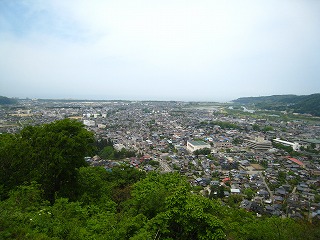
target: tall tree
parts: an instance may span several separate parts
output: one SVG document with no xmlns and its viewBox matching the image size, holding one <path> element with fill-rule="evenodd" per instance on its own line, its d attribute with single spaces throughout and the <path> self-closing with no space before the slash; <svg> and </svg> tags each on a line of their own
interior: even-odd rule
<svg viewBox="0 0 320 240">
<path fill-rule="evenodd" d="M 0 149 L 0 157 L 1 167 L 5 174 L 5 178 L 1 179 L 4 184 L 4 189 L 8 190 L 25 182 L 36 181 L 42 186 L 46 198 L 52 202 L 56 194 L 72 198 L 76 195 L 77 169 L 87 164 L 83 158 L 93 150 L 93 146 L 94 138 L 92 133 L 86 130 L 80 122 L 65 119 L 65 120 L 58 121 L 40 126 L 29 126 L 25 128 L 18 134 L 10 137 L 6 137 L 1 140 L 5 143 Z"/>
<path fill-rule="evenodd" d="M 175 189 L 179 186 L 184 186 L 190 188 L 188 182 L 177 173 L 172 174 L 161 174 L 154 172 L 149 172 L 147 177 L 134 184 L 132 192 L 132 200 L 130 204 L 130 208 L 132 211 L 136 210 L 136 213 L 140 213 L 144 215 L 149 219 L 153 218 L 160 212 L 164 210 L 165 206 L 165 199 L 174 192 Z"/>
</svg>

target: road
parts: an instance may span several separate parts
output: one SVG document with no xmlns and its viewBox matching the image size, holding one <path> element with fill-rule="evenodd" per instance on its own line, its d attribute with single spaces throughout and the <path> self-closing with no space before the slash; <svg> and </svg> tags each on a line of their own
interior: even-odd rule
<svg viewBox="0 0 320 240">
<path fill-rule="evenodd" d="M 168 165 L 166 161 L 160 158 L 159 160 L 160 166 L 163 170 L 163 172 L 171 172 L 172 170 L 170 166 Z"/>
<path fill-rule="evenodd" d="M 259 171 L 259 175 L 262 179 L 265 186 L 266 186 L 267 190 L 268 191 L 270 195 L 270 199 L 273 201 L 273 193 L 269 188 L 261 171 Z"/>
<path fill-rule="evenodd" d="M 18 121 L 22 128 L 24 128 L 24 124 L 20 121 L 22 120 L 20 120 Z"/>
</svg>

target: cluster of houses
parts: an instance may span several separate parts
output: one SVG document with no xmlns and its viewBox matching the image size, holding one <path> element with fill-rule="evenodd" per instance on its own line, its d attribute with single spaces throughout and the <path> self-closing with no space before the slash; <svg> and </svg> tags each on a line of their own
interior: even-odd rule
<svg viewBox="0 0 320 240">
<path fill-rule="evenodd" d="M 183 102 L 115 102 L 73 102 L 61 103 L 52 101 L 47 103 L 29 100 L 25 102 L 24 109 L 28 109 L 27 115 L 14 115 L 20 109 L 14 109 L 9 112 L 0 111 L 0 122 L 15 123 L 15 127 L 2 128 L 2 131 L 14 131 L 26 124 L 39 124 L 69 117 L 83 122 L 87 129 L 94 131 L 97 138 L 111 139 L 117 149 L 125 148 L 136 152 L 136 157 L 115 161 L 111 159 L 102 159 L 98 156 L 86 160 L 94 166 L 102 166 L 110 170 L 114 166 L 124 163 L 136 168 L 146 171 L 159 171 L 166 172 L 177 171 L 186 176 L 192 186 L 208 197 L 219 197 L 225 200 L 234 196 L 242 197 L 239 207 L 260 214 L 265 214 L 298 218 L 318 219 L 320 215 L 320 153 L 320 128 L 319 121 L 291 120 L 272 115 L 261 118 L 251 117 L 248 112 L 242 115 L 234 115 L 224 106 L 205 105 Z M 274 148 L 273 142 L 292 147 L 297 152 L 297 156 L 292 156 L 283 149 Z M 200 152 L 204 149 L 210 150 L 205 155 Z M 219 124 L 221 122 L 233 124 L 229 126 Z M 217 189 L 221 188 L 221 194 Z"/>
</svg>

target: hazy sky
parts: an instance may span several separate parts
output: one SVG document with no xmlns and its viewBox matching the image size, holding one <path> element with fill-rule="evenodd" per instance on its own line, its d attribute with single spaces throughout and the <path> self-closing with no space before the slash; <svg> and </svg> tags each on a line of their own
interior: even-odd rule
<svg viewBox="0 0 320 240">
<path fill-rule="evenodd" d="M 280 94 L 308 94 L 320 92 L 320 0 L 314 0 L 189 0 L 47 0 L 0 0 L 0 95 L 11 97 L 50 98 L 120 99 L 137 100 L 175 100 L 226 101 L 241 97 Z"/>
</svg>

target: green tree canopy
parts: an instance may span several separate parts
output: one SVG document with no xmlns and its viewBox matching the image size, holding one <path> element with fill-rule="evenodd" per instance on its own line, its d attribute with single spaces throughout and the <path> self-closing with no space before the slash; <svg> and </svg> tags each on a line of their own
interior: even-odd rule
<svg viewBox="0 0 320 240">
<path fill-rule="evenodd" d="M 208 148 L 202 148 L 204 149 L 199 149 L 194 151 L 194 153 L 196 156 L 201 155 L 209 155 L 211 152 L 212 151 Z"/>
<path fill-rule="evenodd" d="M 191 193 L 188 182 L 178 174 L 174 173 L 163 174 L 149 173 L 146 178 L 137 180 L 135 169 L 129 169 L 119 168 L 115 171 L 109 172 L 102 168 L 82 167 L 79 171 L 79 185 L 84 195 L 80 195 L 79 200 L 73 201 L 66 198 L 57 198 L 52 205 L 43 198 L 44 192 L 39 184 L 33 182 L 29 184 L 21 185 L 10 192 L 7 199 L 0 201 L 0 239 L 111 239 L 117 240 L 128 239 L 134 240 L 143 239 L 192 239 L 196 240 L 205 239 L 228 239 L 232 240 L 265 239 L 290 240 L 288 239 L 306 240 L 319 239 L 320 235 L 318 223 L 300 222 L 287 218 L 264 217 L 259 218 L 253 213 L 240 209 L 227 206 L 216 200 L 211 200 L 202 196 Z M 111 200 L 109 194 L 113 194 L 114 190 L 122 189 L 121 178 L 125 178 L 123 187 L 128 188 L 129 198 L 122 198 L 118 203 Z M 118 206 L 122 204 L 127 206 L 119 210 Z M 112 192 L 108 190 L 110 184 L 112 188 Z M 86 192 L 88 198 L 84 198 Z M 125 177 L 128 172 L 129 177 Z"/>
<path fill-rule="evenodd" d="M 44 191 L 45 197 L 52 202 L 56 194 L 72 198 L 76 196 L 77 169 L 87 164 L 83 158 L 92 152 L 94 139 L 93 133 L 86 130 L 80 122 L 65 119 L 65 120 L 58 121 L 40 126 L 29 126 L 25 128 L 18 134 L 14 135 L 4 136 L 0 138 L 1 145 L 0 152 L 0 166 L 4 174 L 1 174 L 1 182 L 4 183 L 4 192 L 8 192 L 11 189 L 25 182 L 37 181 L 41 186 Z"/>
</svg>

